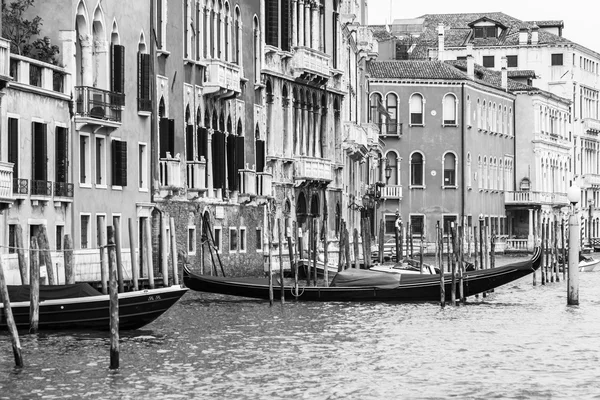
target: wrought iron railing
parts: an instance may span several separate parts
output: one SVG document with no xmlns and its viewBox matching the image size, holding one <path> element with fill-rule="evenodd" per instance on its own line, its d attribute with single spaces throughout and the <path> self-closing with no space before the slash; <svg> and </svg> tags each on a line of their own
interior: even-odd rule
<svg viewBox="0 0 600 400">
<path fill-rule="evenodd" d="M 73 183 L 59 182 L 54 182 L 54 196 L 72 198 L 73 196 L 73 187 L 74 187 Z"/>
<path fill-rule="evenodd" d="M 31 180 L 31 195 L 46 196 L 52 196 L 52 182 L 50 181 L 38 180 Z"/>
<path fill-rule="evenodd" d="M 117 122 L 121 122 L 121 108 L 125 103 L 125 95 L 123 94 L 86 86 L 75 86 L 76 100 L 76 113 L 82 116 L 112 121 Z"/>
<path fill-rule="evenodd" d="M 19 195 L 27 195 L 29 192 L 29 180 L 27 179 L 17 178 L 13 178 L 13 193 Z"/>
</svg>

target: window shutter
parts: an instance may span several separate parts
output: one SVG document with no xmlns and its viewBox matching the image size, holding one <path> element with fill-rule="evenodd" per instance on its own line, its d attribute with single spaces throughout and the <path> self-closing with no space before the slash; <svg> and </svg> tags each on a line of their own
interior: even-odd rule
<svg viewBox="0 0 600 400">
<path fill-rule="evenodd" d="M 124 93 L 124 46 L 115 44 L 112 44 L 111 46 L 112 66 L 111 64 L 112 72 L 111 91 L 119 93 Z"/>
<path fill-rule="evenodd" d="M 279 23 L 278 12 L 278 0 L 266 0 L 266 6 L 265 10 L 266 14 L 265 16 L 266 22 L 266 29 L 265 40 L 267 45 L 278 47 L 278 27 Z"/>
<path fill-rule="evenodd" d="M 56 127 L 56 173 L 55 182 L 62 182 L 66 184 L 68 176 L 68 146 L 67 129 L 62 127 Z"/>
<path fill-rule="evenodd" d="M 187 125 L 186 128 L 186 158 L 189 162 L 194 160 L 194 149 L 193 136 L 194 134 L 193 129 L 193 125 Z"/>
<path fill-rule="evenodd" d="M 113 164 L 112 175 L 112 184 L 115 186 L 127 186 L 127 141 L 112 140 L 112 158 Z"/>
<path fill-rule="evenodd" d="M 18 129 L 18 120 L 14 118 L 8 118 L 8 162 L 12 162 L 14 164 L 13 169 L 13 178 L 18 178 L 18 173 L 19 169 L 18 167 L 19 161 L 18 150 L 19 146 Z"/>
<path fill-rule="evenodd" d="M 168 146 L 169 124 L 169 120 L 166 118 L 160 118 L 159 128 L 160 134 L 159 139 L 160 143 L 159 144 L 159 158 L 166 158 L 167 151 L 169 151 Z"/>
<path fill-rule="evenodd" d="M 236 144 L 235 139 L 233 135 L 229 135 L 226 146 L 227 146 L 227 178 L 228 188 L 231 190 L 237 190 L 237 179 L 236 156 Z"/>
<path fill-rule="evenodd" d="M 290 20 L 291 16 L 290 9 L 290 0 L 281 0 L 281 12 L 282 16 L 281 27 L 281 49 L 285 51 L 289 51 L 291 46 L 290 41 Z"/>
<path fill-rule="evenodd" d="M 168 126 L 168 135 L 169 133 L 168 142 L 168 149 L 170 152 L 172 157 L 175 157 L 175 147 L 174 143 L 175 139 L 175 123 L 174 119 L 169 119 Z"/>
<path fill-rule="evenodd" d="M 264 141 L 260 140 L 256 140 L 256 172 L 263 172 L 264 170 L 265 158 L 265 145 Z"/>
<path fill-rule="evenodd" d="M 32 165 L 33 169 L 32 178 L 35 180 L 47 181 L 47 149 L 46 126 L 45 124 L 33 122 L 32 125 L 32 131 L 34 135 L 33 140 L 33 150 Z"/>
<path fill-rule="evenodd" d="M 151 111 L 150 94 L 150 55 L 146 53 L 138 53 L 138 110 L 143 111 Z"/>
<path fill-rule="evenodd" d="M 223 188 L 224 167 L 221 163 L 225 160 L 224 153 L 224 135 L 219 131 L 215 131 L 213 134 L 212 148 L 213 176 L 213 184 L 214 188 Z"/>
<path fill-rule="evenodd" d="M 206 160 L 208 160 L 207 147 L 208 132 L 206 128 L 200 127 L 197 128 L 198 136 L 197 140 L 198 150 L 198 158 L 200 159 L 201 156 L 204 156 Z"/>
<path fill-rule="evenodd" d="M 244 142 L 244 136 L 235 136 L 236 144 L 236 166 L 239 171 L 239 169 L 243 169 L 245 168 L 244 147 L 245 143 Z"/>
</svg>

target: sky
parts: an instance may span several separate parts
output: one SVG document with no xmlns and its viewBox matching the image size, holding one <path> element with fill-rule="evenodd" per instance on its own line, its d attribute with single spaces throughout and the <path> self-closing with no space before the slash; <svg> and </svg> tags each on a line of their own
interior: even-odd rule
<svg viewBox="0 0 600 400">
<path fill-rule="evenodd" d="M 563 37 L 600 53 L 600 25 L 597 17 L 600 11 L 600 3 L 595 0 L 545 0 L 538 0 L 534 2 L 530 0 L 505 0 L 498 2 L 483 2 L 479 0 L 419 0 L 415 1 L 397 0 L 366 0 L 368 3 L 369 25 L 390 23 L 390 7 L 392 19 L 407 18 L 415 18 L 424 14 L 492 12 L 502 12 L 518 19 L 526 21 L 547 20 L 564 20 Z"/>
</svg>

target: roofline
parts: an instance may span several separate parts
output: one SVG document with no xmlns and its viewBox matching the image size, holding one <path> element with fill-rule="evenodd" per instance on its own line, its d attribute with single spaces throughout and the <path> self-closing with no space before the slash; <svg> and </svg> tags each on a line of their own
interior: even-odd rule
<svg viewBox="0 0 600 400">
<path fill-rule="evenodd" d="M 467 78 L 454 79 L 440 78 L 422 79 L 424 78 L 369 78 L 369 84 L 389 84 L 412 85 L 417 85 L 425 83 L 434 82 L 438 83 L 438 87 L 440 81 L 450 85 L 465 84 L 477 87 L 483 86 L 487 90 L 492 89 L 496 95 L 503 95 L 509 98 L 516 99 L 516 95 L 513 91 L 504 89 L 494 85 L 479 81 L 475 81 Z"/>
</svg>

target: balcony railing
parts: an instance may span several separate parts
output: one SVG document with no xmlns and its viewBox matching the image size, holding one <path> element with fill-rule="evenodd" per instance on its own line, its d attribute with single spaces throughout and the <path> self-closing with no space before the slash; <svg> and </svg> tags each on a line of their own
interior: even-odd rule
<svg viewBox="0 0 600 400">
<path fill-rule="evenodd" d="M 187 161 L 186 165 L 187 185 L 188 189 L 206 189 L 206 162 L 202 156 L 201 161 Z"/>
<path fill-rule="evenodd" d="M 204 94 L 210 94 L 215 93 L 217 97 L 226 98 L 235 96 L 237 94 L 241 93 L 241 77 L 240 68 L 238 65 L 216 59 L 207 60 L 206 81 L 204 84 Z"/>
<path fill-rule="evenodd" d="M 73 187 L 74 187 L 73 183 L 59 182 L 54 182 L 54 196 L 57 197 L 61 197 L 72 198 L 73 196 Z"/>
<path fill-rule="evenodd" d="M 67 82 L 69 75 L 64 68 L 58 66 L 15 54 L 10 54 L 9 72 L 15 83 L 36 87 L 42 89 L 59 93 L 66 95 Z"/>
<path fill-rule="evenodd" d="M 600 131 L 600 121 L 596 119 L 592 118 L 585 118 L 583 122 L 583 129 L 586 133 L 597 136 Z"/>
<path fill-rule="evenodd" d="M 45 196 L 49 197 L 52 196 L 53 186 L 51 181 L 37 180 L 31 180 L 31 195 L 41 196 Z"/>
<path fill-rule="evenodd" d="M 257 189 L 256 191 L 257 183 L 257 175 L 255 171 L 248 168 L 239 170 L 239 190 L 240 194 L 256 195 Z"/>
<path fill-rule="evenodd" d="M 13 164 L 5 162 L 0 162 L 0 203 L 7 202 L 12 202 L 14 198 L 13 195 Z"/>
<path fill-rule="evenodd" d="M 326 159 L 301 156 L 296 158 L 295 163 L 295 180 L 308 180 L 333 181 L 332 161 Z"/>
<path fill-rule="evenodd" d="M 272 174 L 263 172 L 256 172 L 256 187 L 258 196 L 272 196 Z"/>
<path fill-rule="evenodd" d="M 176 158 L 164 158 L 159 160 L 159 181 L 161 187 L 180 187 L 181 177 L 180 164 L 180 160 Z"/>
<path fill-rule="evenodd" d="M 379 128 L 380 134 L 384 136 L 401 136 L 403 133 L 403 123 L 398 123 L 397 121 L 395 122 L 391 122 L 381 123 L 381 122 L 377 124 Z"/>
<path fill-rule="evenodd" d="M 27 179 L 17 178 L 13 178 L 13 193 L 16 195 L 27 195 L 29 192 L 29 180 Z"/>
<path fill-rule="evenodd" d="M 121 123 L 121 108 L 125 103 L 125 95 L 120 93 L 112 92 L 98 88 L 83 86 L 75 86 L 76 106 L 76 113 L 81 116 L 96 119 L 117 122 Z"/>
<path fill-rule="evenodd" d="M 539 192 L 531 191 L 512 191 L 508 192 L 505 192 L 505 204 L 509 205 L 520 204 L 526 204 L 537 205 L 541 204 L 548 205 L 568 205 L 567 195 L 563 193 Z"/>
<path fill-rule="evenodd" d="M 329 79 L 330 73 L 329 61 L 330 56 L 317 50 L 307 47 L 297 47 L 294 54 L 293 59 L 294 71 L 295 71 L 294 75 L 298 77 L 304 73 L 316 74 Z"/>
<path fill-rule="evenodd" d="M 387 185 L 383 187 L 381 187 L 381 198 L 388 199 L 402 199 L 402 186 L 398 185 Z"/>
<path fill-rule="evenodd" d="M 600 175 L 587 173 L 583 175 L 583 184 L 586 186 L 595 186 L 600 185 Z"/>
</svg>

